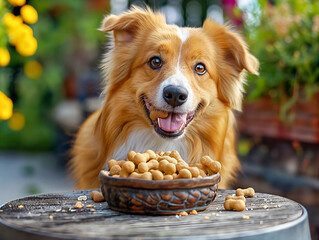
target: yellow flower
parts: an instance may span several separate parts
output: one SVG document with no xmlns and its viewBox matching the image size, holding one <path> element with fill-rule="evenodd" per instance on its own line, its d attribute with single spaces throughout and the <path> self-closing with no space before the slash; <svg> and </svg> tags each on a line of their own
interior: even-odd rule
<svg viewBox="0 0 319 240">
<path fill-rule="evenodd" d="M 24 71 L 27 76 L 32 79 L 36 79 L 40 77 L 42 74 L 43 69 L 41 64 L 39 62 L 35 61 L 29 61 L 25 64 L 24 69 Z"/>
<path fill-rule="evenodd" d="M 8 2 L 12 4 L 14 6 L 21 6 L 25 4 L 26 0 L 8 0 Z"/>
<path fill-rule="evenodd" d="M 7 66 L 9 64 L 10 60 L 10 55 L 8 50 L 3 48 L 0 48 L 0 66 Z"/>
<path fill-rule="evenodd" d="M 21 24 L 13 28 L 9 28 L 8 33 L 9 37 L 9 41 L 12 45 L 16 45 L 19 41 L 21 41 L 26 38 L 31 37 L 33 36 L 33 32 L 31 28 L 27 25 L 25 24 Z"/>
<path fill-rule="evenodd" d="M 3 21 L 4 25 L 8 27 L 9 28 L 14 28 L 22 24 L 23 22 L 22 18 L 19 16 L 15 16 L 14 14 L 10 13 L 6 13 L 3 18 Z"/>
<path fill-rule="evenodd" d="M 22 17 L 24 21 L 25 22 L 31 24 L 32 24 L 36 22 L 37 22 L 38 18 L 38 14 L 35 8 L 30 5 L 26 5 L 22 7 L 20 11 Z"/>
<path fill-rule="evenodd" d="M 12 115 L 13 108 L 13 104 L 11 99 L 7 97 L 4 93 L 0 91 L 0 118 L 1 120 L 5 120 L 9 119 Z"/>
<path fill-rule="evenodd" d="M 37 41 L 33 36 L 29 36 L 22 39 L 16 43 L 16 48 L 17 52 L 23 56 L 30 56 L 34 54 L 36 52 L 37 48 Z"/>
<path fill-rule="evenodd" d="M 25 125 L 25 119 L 24 115 L 18 112 L 14 112 L 8 123 L 9 126 L 12 130 L 17 131 L 21 130 Z"/>
</svg>

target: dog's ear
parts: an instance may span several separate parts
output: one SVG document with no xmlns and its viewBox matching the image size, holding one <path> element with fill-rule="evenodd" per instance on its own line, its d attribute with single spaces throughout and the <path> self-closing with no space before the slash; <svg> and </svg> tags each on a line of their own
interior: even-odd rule
<svg viewBox="0 0 319 240">
<path fill-rule="evenodd" d="M 126 12 L 119 16 L 111 15 L 105 17 L 102 23 L 100 30 L 106 32 L 113 31 L 115 43 L 128 43 L 133 41 L 135 36 L 141 28 L 149 28 L 154 29 L 155 26 L 163 22 L 165 22 L 165 18 L 161 14 L 155 13 L 148 7 L 144 9 L 133 6 L 130 10 Z"/>
<path fill-rule="evenodd" d="M 139 51 L 141 45 L 143 45 L 148 34 L 162 25 L 165 24 L 165 17 L 159 13 L 155 13 L 149 8 L 144 9 L 136 7 L 132 7 L 130 10 L 118 16 L 112 15 L 106 16 L 103 21 L 100 30 L 106 32 L 112 32 L 114 41 L 111 41 L 111 47 L 102 62 L 102 67 L 106 76 L 108 87 L 107 88 L 110 92 L 117 89 L 119 85 L 128 78 L 130 71 L 131 65 Z"/>
<path fill-rule="evenodd" d="M 219 75 L 218 90 L 220 99 L 231 107 L 237 110 L 241 110 L 241 106 L 243 90 L 244 78 L 243 69 L 254 75 L 258 75 L 259 61 L 252 55 L 248 51 L 245 43 L 237 33 L 231 31 L 228 27 L 219 25 L 210 19 L 208 19 L 203 23 L 203 28 L 205 32 L 209 37 L 212 43 L 213 43 L 218 54 L 216 57 L 221 61 L 218 62 L 222 64 L 216 67 L 219 69 Z"/>
</svg>

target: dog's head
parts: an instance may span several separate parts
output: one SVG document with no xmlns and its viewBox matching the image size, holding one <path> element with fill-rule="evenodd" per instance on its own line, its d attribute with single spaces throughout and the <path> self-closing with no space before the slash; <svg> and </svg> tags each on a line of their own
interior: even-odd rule
<svg viewBox="0 0 319 240">
<path fill-rule="evenodd" d="M 152 124 L 156 133 L 163 137 L 174 138 L 183 135 L 188 126 L 197 115 L 199 111 L 204 112 L 208 110 L 218 112 L 220 107 L 239 110 L 241 106 L 244 80 L 244 70 L 254 74 L 258 74 L 258 61 L 247 50 L 245 44 L 238 34 L 231 31 L 226 26 L 221 26 L 209 19 L 205 21 L 202 28 L 180 28 L 174 25 L 167 25 L 164 16 L 158 13 L 154 13 L 150 9 L 144 10 L 135 8 L 119 16 L 109 15 L 103 21 L 101 30 L 106 32 L 113 31 L 113 45 L 107 59 L 107 69 L 109 76 L 107 91 L 108 96 L 120 89 L 125 85 L 135 98 L 130 100 L 137 103 L 137 112 L 144 111 L 143 117 Z M 151 107 L 168 113 L 168 117 L 151 120 L 149 116 Z"/>
</svg>

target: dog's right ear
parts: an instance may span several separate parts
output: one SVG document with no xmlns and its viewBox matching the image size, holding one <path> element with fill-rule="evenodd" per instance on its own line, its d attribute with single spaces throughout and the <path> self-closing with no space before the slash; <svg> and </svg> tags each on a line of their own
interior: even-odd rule
<svg viewBox="0 0 319 240">
<path fill-rule="evenodd" d="M 134 31 L 136 27 L 136 22 L 133 18 L 126 15 L 125 15 L 121 17 L 113 15 L 108 15 L 110 16 L 105 17 L 102 23 L 102 28 L 101 26 L 100 30 L 106 32 L 114 31 L 114 38 L 116 42 L 131 42 L 133 39 Z"/>
<path fill-rule="evenodd" d="M 102 23 L 100 30 L 106 32 L 114 31 L 113 32 L 115 43 L 128 43 L 133 41 L 135 36 L 142 27 L 148 29 L 154 29 L 155 26 L 164 21 L 165 23 L 165 18 L 160 14 L 155 13 L 149 8 L 143 9 L 133 6 L 130 11 L 128 11 L 119 16 L 111 15 L 105 17 Z"/>
</svg>

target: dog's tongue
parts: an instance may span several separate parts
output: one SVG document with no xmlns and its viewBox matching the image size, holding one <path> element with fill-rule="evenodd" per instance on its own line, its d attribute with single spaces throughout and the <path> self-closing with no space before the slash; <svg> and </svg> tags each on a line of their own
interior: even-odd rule
<svg viewBox="0 0 319 240">
<path fill-rule="evenodd" d="M 167 132 L 173 132 L 177 131 L 182 128 L 185 127 L 187 118 L 187 114 L 181 114 L 169 113 L 167 118 L 163 119 L 164 118 L 159 118 L 159 120 L 160 128 Z"/>
</svg>

